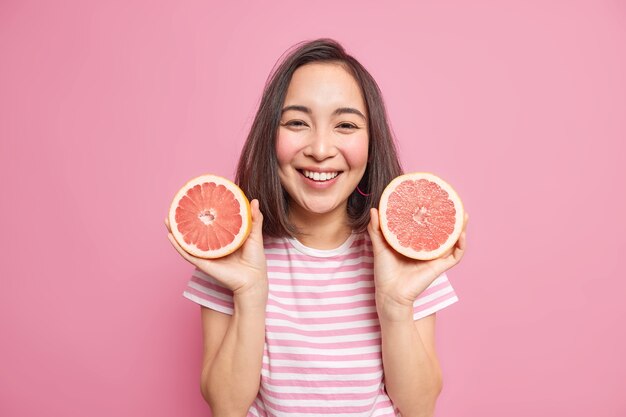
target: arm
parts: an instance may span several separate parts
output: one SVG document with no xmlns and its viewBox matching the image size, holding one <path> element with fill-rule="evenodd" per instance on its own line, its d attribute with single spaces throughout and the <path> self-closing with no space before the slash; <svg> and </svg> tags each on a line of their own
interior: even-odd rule
<svg viewBox="0 0 626 417">
<path fill-rule="evenodd" d="M 433 416 L 437 399 L 442 389 L 442 378 L 439 363 L 436 355 L 434 334 L 435 324 L 435 313 L 416 321 L 412 317 L 412 309 L 408 309 L 394 318 L 385 317 L 379 313 L 381 327 L 383 364 L 386 389 L 389 396 L 403 417 L 420 416 Z M 396 313 L 403 312 L 399 309 Z"/>
<path fill-rule="evenodd" d="M 455 246 L 439 258 L 428 261 L 419 261 L 407 258 L 394 251 L 384 239 L 380 230 L 377 210 L 372 208 L 368 230 L 372 243 L 374 258 L 374 279 L 376 291 L 376 306 L 381 328 L 383 365 L 388 395 L 403 417 L 412 416 L 432 416 L 437 398 L 442 388 L 442 376 L 435 350 L 434 332 L 435 314 L 413 321 L 413 303 L 417 298 L 436 278 L 459 262 L 463 256 L 466 246 L 466 234 L 465 229 L 468 219 L 466 214 L 463 230 Z"/>
<path fill-rule="evenodd" d="M 251 203 L 252 219 L 252 230 L 242 247 L 230 255 L 217 259 L 201 259 L 186 253 L 175 240 L 170 231 L 168 238 L 179 254 L 197 268 L 215 279 L 223 286 L 233 292 L 233 316 L 205 308 L 201 310 L 202 317 L 204 350 L 201 377 L 201 391 L 204 398 L 208 402 L 215 417 L 234 416 L 245 416 L 259 389 L 264 342 L 265 322 L 265 310 L 268 293 L 268 283 L 262 233 L 262 215 L 258 207 L 258 201 L 254 199 Z M 169 231 L 169 225 L 166 218 L 166 225 Z"/>
<path fill-rule="evenodd" d="M 234 295 L 234 312 L 232 316 L 203 307 L 201 308 L 203 331 L 204 349 L 201 379 L 201 391 L 215 417 L 230 416 L 245 416 L 248 410 L 258 393 L 259 389 L 264 343 L 266 290 L 253 294 Z"/>
</svg>

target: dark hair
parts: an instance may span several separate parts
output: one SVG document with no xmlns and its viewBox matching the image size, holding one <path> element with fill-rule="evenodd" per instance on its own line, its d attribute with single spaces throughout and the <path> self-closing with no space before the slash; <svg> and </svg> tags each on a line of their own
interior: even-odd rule
<svg viewBox="0 0 626 417">
<path fill-rule="evenodd" d="M 369 221 L 369 208 L 378 206 L 380 197 L 386 185 L 394 178 L 402 173 L 380 89 L 371 75 L 356 59 L 346 53 L 343 47 L 337 42 L 331 39 L 318 39 L 313 41 L 303 42 L 292 47 L 273 69 L 266 83 L 259 107 L 240 157 L 235 180 L 249 199 L 258 198 L 264 218 L 263 229 L 264 235 L 278 237 L 295 235 L 297 231 L 294 225 L 288 221 L 288 197 L 279 180 L 277 156 L 275 146 L 282 108 L 292 76 L 296 69 L 306 64 L 316 62 L 327 62 L 338 63 L 351 73 L 359 85 L 367 107 L 369 140 L 368 165 L 358 187 L 369 196 L 363 196 L 355 190 L 349 197 L 347 209 L 350 225 L 354 231 L 361 232 L 365 230 Z"/>
</svg>

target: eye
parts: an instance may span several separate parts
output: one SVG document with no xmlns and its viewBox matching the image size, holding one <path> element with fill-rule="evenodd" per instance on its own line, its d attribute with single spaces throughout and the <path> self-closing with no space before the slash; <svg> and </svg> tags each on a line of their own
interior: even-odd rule
<svg viewBox="0 0 626 417">
<path fill-rule="evenodd" d="M 338 125 L 337 126 L 338 129 L 345 130 L 353 130 L 358 129 L 358 125 L 357 127 L 355 124 L 347 122 L 343 122 Z"/>
<path fill-rule="evenodd" d="M 280 124 L 283 126 L 292 127 L 297 128 L 308 127 L 308 126 L 305 121 L 299 120 L 290 120 L 288 121 Z"/>
</svg>

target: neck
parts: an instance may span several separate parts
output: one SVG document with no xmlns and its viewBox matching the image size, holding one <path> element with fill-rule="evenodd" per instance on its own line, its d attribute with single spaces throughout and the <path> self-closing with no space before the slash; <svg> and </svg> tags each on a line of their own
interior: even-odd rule
<svg viewBox="0 0 626 417">
<path fill-rule="evenodd" d="M 342 207 L 328 213 L 319 214 L 308 212 L 299 208 L 290 209 L 289 219 L 296 227 L 298 231 L 296 237 L 303 245 L 316 249 L 333 249 L 338 247 L 346 241 L 352 232 L 348 222 L 346 207 Z"/>
</svg>

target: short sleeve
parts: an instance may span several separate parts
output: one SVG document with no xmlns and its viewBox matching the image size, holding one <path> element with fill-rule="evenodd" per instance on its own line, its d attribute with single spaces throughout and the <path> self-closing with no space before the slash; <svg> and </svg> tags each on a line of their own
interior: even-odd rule
<svg viewBox="0 0 626 417">
<path fill-rule="evenodd" d="M 435 279 L 417 298 L 414 303 L 413 309 L 414 313 L 413 316 L 414 320 L 420 319 L 438 311 L 458 301 L 460 301 L 448 279 L 447 275 L 444 273 Z"/>
<path fill-rule="evenodd" d="M 232 291 L 226 288 L 213 278 L 200 270 L 196 269 L 187 283 L 187 286 L 182 295 L 192 301 L 205 307 L 227 314 L 232 315 L 234 310 L 233 296 Z"/>
</svg>

